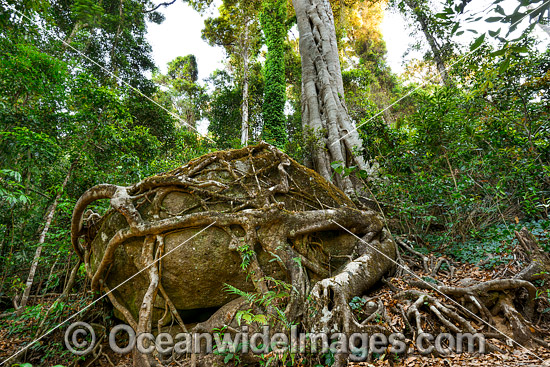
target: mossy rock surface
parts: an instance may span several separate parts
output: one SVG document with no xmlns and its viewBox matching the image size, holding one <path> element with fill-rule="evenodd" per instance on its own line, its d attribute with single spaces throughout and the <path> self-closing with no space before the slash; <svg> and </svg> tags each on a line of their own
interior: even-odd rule
<svg viewBox="0 0 550 367">
<path fill-rule="evenodd" d="M 314 171 L 300 164 L 266 144 L 237 150 L 221 151 L 202 156 L 173 171 L 146 179 L 132 189 L 132 201 L 144 221 L 150 223 L 204 213 L 223 213 L 241 216 L 251 211 L 258 213 L 265 211 L 265 218 L 254 230 L 278 225 L 267 209 L 277 205 L 283 212 L 294 213 L 344 208 L 356 209 L 354 203 L 341 191 Z M 206 226 L 183 224 L 158 233 L 163 239 L 162 254 L 169 254 L 161 260 L 160 281 L 175 306 L 183 317 L 199 313 L 199 310 L 219 308 L 236 297 L 224 289 L 226 283 L 246 291 L 254 291 L 253 284 L 241 266 L 242 260 L 232 241 L 254 250 L 265 276 L 286 280 L 286 273 L 277 261 L 257 243 L 250 243 L 241 225 L 215 225 L 203 231 Z M 104 282 L 111 290 L 123 283 L 114 292 L 116 299 L 136 317 L 149 284 L 147 270 L 124 283 L 142 269 L 144 236 L 131 236 L 116 248 L 112 262 L 104 276 Z M 316 257 L 331 272 L 342 266 L 356 244 L 356 239 L 343 231 L 321 231 L 294 238 L 292 245 L 305 258 Z M 110 240 L 120 231 L 130 228 L 127 220 L 118 210 L 110 209 L 99 222 L 87 230 L 91 250 L 90 267 L 93 273 L 97 270 Z M 154 323 L 164 314 L 165 301 L 159 294 L 155 301 Z M 268 191 L 285 180 L 288 182 L 288 190 Z M 193 184 L 177 184 L 178 179 L 192 180 Z"/>
</svg>

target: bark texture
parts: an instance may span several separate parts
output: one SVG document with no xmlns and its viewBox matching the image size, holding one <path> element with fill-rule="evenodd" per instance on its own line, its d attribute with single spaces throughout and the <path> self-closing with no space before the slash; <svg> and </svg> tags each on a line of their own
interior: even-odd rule
<svg viewBox="0 0 550 367">
<path fill-rule="evenodd" d="M 359 134 L 349 116 L 344 99 L 344 92 L 332 10 L 328 0 L 293 0 L 300 38 L 299 42 L 302 68 L 302 121 L 303 129 L 309 144 L 312 148 L 310 165 L 328 181 L 333 177 L 331 163 L 339 161 L 347 165 L 353 165 L 368 172 L 373 173 L 361 155 L 362 143 Z M 353 183 L 349 177 L 340 177 L 335 175 L 336 185 L 347 192 L 353 190 Z"/>
</svg>

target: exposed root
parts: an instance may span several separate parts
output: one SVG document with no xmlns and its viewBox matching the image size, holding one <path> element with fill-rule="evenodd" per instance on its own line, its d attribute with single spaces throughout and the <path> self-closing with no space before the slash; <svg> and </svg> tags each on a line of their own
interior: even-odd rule
<svg viewBox="0 0 550 367">
<path fill-rule="evenodd" d="M 443 257 L 436 259 L 432 256 L 427 256 L 415 250 L 401 238 L 397 237 L 395 240 L 397 244 L 405 249 L 405 250 L 421 259 L 422 261 L 422 269 L 425 273 L 430 275 L 432 277 L 436 277 L 441 270 L 443 265 L 446 265 L 451 278 L 454 276 L 455 271 L 454 267 L 449 259 Z"/>
<path fill-rule="evenodd" d="M 529 264 L 513 277 L 516 279 L 520 279 L 530 281 L 541 279 L 549 280 L 550 268 L 550 255 L 539 246 L 535 237 L 524 227 L 520 232 L 515 231 L 515 235 L 522 249 L 522 254 L 525 259 L 525 263 Z"/>
<path fill-rule="evenodd" d="M 441 284 L 434 284 L 423 281 L 408 281 L 408 285 L 417 289 L 410 289 L 398 293 L 396 297 L 406 303 L 405 307 L 401 307 L 402 315 L 406 313 L 407 329 L 412 328 L 417 335 L 425 332 L 424 327 L 429 315 L 439 322 L 444 329 L 457 333 L 482 333 L 488 338 L 494 338 L 501 339 L 516 347 L 536 343 L 546 347 L 549 345 L 539 336 L 543 334 L 532 324 L 534 313 L 536 297 L 536 289 L 533 284 L 527 281 L 518 279 L 495 279 L 463 287 L 449 286 Z M 494 344 L 487 344 L 489 351 L 498 349 Z M 521 313 L 517 307 L 517 303 L 521 302 Z M 418 289 L 423 289 L 431 292 L 425 293 Z M 523 298 L 517 295 L 523 293 Z M 497 316 L 500 321 L 496 322 Z"/>
<path fill-rule="evenodd" d="M 393 264 L 389 259 L 395 258 L 395 246 L 386 230 L 383 230 L 377 239 L 370 238 L 369 243 L 379 250 L 368 252 L 347 264 L 338 274 L 331 278 L 324 279 L 315 284 L 310 294 L 310 304 L 319 311 L 304 324 L 313 331 L 321 331 L 328 332 L 341 331 L 346 333 L 363 332 L 367 329 L 372 330 L 372 326 L 357 321 L 353 315 L 348 302 L 355 296 L 359 296 L 372 287 L 381 278 L 372 275 L 388 273 L 393 268 Z"/>
<path fill-rule="evenodd" d="M 342 331 L 358 330 L 387 333 L 389 328 L 356 322 L 348 304 L 350 298 L 361 294 L 393 269 L 394 264 L 345 232 L 360 236 L 363 240 L 391 259 L 396 257 L 394 242 L 376 212 L 358 210 L 347 196 L 312 171 L 302 167 L 272 146 L 264 143 L 257 146 L 215 153 L 199 158 L 180 168 L 166 174 L 151 177 L 129 187 L 101 184 L 87 191 L 78 201 L 73 213 L 72 242 L 76 252 L 84 262 L 93 289 L 109 292 L 109 298 L 114 306 L 137 332 L 150 332 L 155 321 L 159 330 L 172 316 L 185 331 L 185 321 L 181 318 L 169 292 L 163 286 L 163 265 L 161 260 L 166 236 L 186 228 L 204 228 L 212 225 L 226 233 L 229 238 L 228 248 L 243 255 L 248 275 L 258 293 L 267 294 L 270 289 L 266 281 L 265 265 L 258 259 L 257 245 L 274 259 L 292 286 L 290 295 L 283 308 L 287 321 L 315 325 L 318 313 L 310 310 L 332 310 L 330 317 Z M 121 246 L 136 238 L 143 238 L 141 255 L 134 265 L 146 275 L 148 283 L 138 314 L 109 290 L 108 280 Z M 211 330 L 216 327 L 232 328 L 233 317 L 227 318 L 242 306 L 242 300 L 236 300 L 225 305 L 206 322 L 198 324 L 193 330 Z M 110 199 L 112 209 L 104 218 L 84 226 L 83 215 L 88 205 L 98 199 Z M 318 233 L 348 237 L 349 247 L 346 253 L 332 253 L 326 249 Z M 100 228 L 107 219 L 117 215 L 122 216 L 127 226 L 120 226 L 107 238 Z M 175 193 L 186 197 L 190 204 L 174 210 L 164 204 Z M 158 319 L 154 319 L 155 300 L 159 291 L 166 309 Z M 150 366 L 151 360 L 134 353 L 135 366 Z M 275 305 L 268 303 L 262 306 L 268 314 L 276 315 Z M 102 254 L 95 254 L 92 242 L 101 244 Z M 85 235 L 87 240 L 83 245 L 78 239 Z M 382 304 L 381 317 L 388 318 Z M 324 321 L 317 326 L 328 327 L 328 323 Z"/>
<path fill-rule="evenodd" d="M 423 255 L 401 239 L 396 242 L 404 250 L 401 254 L 379 216 L 375 212 L 358 210 L 342 192 L 266 143 L 258 146 L 211 154 L 197 159 L 174 171 L 146 179 L 132 186 L 99 185 L 87 191 L 78 202 L 73 214 L 72 241 L 76 252 L 83 260 L 93 289 L 108 292 L 111 302 L 137 332 L 150 332 L 155 322 L 158 330 L 171 321 L 186 331 L 186 319 L 181 317 L 176 306 L 178 301 L 163 282 L 168 271 L 160 259 L 164 255 L 166 237 L 185 229 L 199 230 L 211 226 L 227 237 L 227 249 L 240 255 L 252 289 L 262 296 L 273 292 L 267 264 L 277 264 L 281 272 L 277 281 L 290 283 L 288 296 L 275 302 L 252 304 L 253 299 L 238 298 L 224 304 L 205 322 L 198 323 L 192 331 L 210 331 L 217 328 L 235 332 L 235 314 L 246 307 L 276 317 L 283 317 L 286 323 L 300 324 L 308 332 L 381 333 L 386 335 L 404 330 L 410 339 L 425 332 L 445 330 L 457 333 L 481 333 L 503 340 L 510 338 L 524 346 L 531 342 L 547 345 L 532 320 L 536 310 L 536 289 L 531 282 L 540 270 L 548 269 L 546 254 L 539 252 L 527 233 L 519 234 L 526 261 L 531 264 L 514 279 L 496 279 L 461 287 L 445 285 L 442 278 L 453 279 L 456 270 L 452 260 Z M 116 258 L 130 241 L 141 243 L 140 259 L 133 258 L 136 268 L 143 271 L 147 284 L 138 312 L 110 291 L 109 274 L 116 270 Z M 83 226 L 83 214 L 90 202 L 110 198 L 113 209 L 94 225 Z M 368 299 L 360 318 L 349 302 L 355 297 L 364 297 L 380 280 L 388 286 L 391 299 L 381 295 Z M 395 271 L 395 261 L 402 266 L 397 274 L 403 276 L 419 269 L 434 282 L 428 283 L 408 279 L 408 283 L 397 285 L 381 278 Z M 326 246 L 335 235 L 339 246 L 348 246 L 344 252 L 331 250 Z M 134 355 L 135 366 L 149 366 L 151 361 L 142 356 Z M 186 205 L 166 204 L 173 195 L 186 198 Z M 101 226 L 110 220 L 118 224 L 108 232 Z M 165 308 L 159 316 L 154 316 L 155 307 Z M 344 364 L 347 355 L 340 355 L 337 363 Z M 490 343 L 489 350 L 498 350 L 496 343 Z M 83 235 L 87 240 L 82 246 L 79 240 Z"/>
</svg>

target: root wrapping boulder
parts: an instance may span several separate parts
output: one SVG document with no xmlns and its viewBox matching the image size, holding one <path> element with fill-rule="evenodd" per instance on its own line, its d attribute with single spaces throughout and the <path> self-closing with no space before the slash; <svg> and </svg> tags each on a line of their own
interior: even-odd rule
<svg viewBox="0 0 550 367">
<path fill-rule="evenodd" d="M 72 233 L 73 246 L 83 260 L 94 291 L 107 292 L 119 316 L 138 329 L 150 330 L 151 325 L 166 324 L 174 320 L 186 324 L 204 321 L 217 310 L 238 296 L 226 291 L 226 283 L 246 292 L 267 292 L 270 279 L 282 280 L 293 285 L 286 310 L 289 319 L 317 320 L 307 314 L 306 299 L 314 298 L 313 308 L 321 310 L 329 304 L 336 321 L 329 316 L 322 318 L 326 328 L 338 329 L 350 298 L 371 286 L 392 269 L 391 259 L 395 258 L 395 246 L 379 215 L 372 211 L 359 210 L 345 194 L 314 171 L 303 166 L 272 146 L 262 143 L 256 146 L 206 154 L 173 171 L 148 178 L 129 187 L 103 184 L 91 188 L 78 200 L 73 214 Z M 86 211 L 88 205 L 98 199 L 110 199 L 111 207 L 99 220 L 97 214 Z M 335 295 L 328 290 L 337 287 L 339 294 Z"/>
</svg>

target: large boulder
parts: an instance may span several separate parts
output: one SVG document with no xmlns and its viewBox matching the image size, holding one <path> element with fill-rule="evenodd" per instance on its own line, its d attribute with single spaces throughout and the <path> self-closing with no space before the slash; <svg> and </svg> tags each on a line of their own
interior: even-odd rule
<svg viewBox="0 0 550 367">
<path fill-rule="evenodd" d="M 226 289 L 226 283 L 246 292 L 260 289 L 259 283 L 270 277 L 294 283 L 289 263 L 290 259 L 303 266 L 310 282 L 314 282 L 334 274 L 353 257 L 357 256 L 358 238 L 333 223 L 343 224 L 357 235 L 382 240 L 383 226 L 377 214 L 358 210 L 352 201 L 341 191 L 314 171 L 301 165 L 270 145 L 263 143 L 256 146 L 207 154 L 173 171 L 148 178 L 132 186 L 99 185 L 85 193 L 76 206 L 73 218 L 73 244 L 86 263 L 89 276 L 95 289 L 114 290 L 110 296 L 121 317 L 140 319 L 140 310 L 157 274 L 159 279 L 154 292 L 152 318 L 169 322 L 164 311 L 171 302 L 185 323 L 200 322 L 237 296 Z M 112 208 L 95 222 L 96 213 L 83 218 L 84 210 L 89 203 L 100 198 L 110 198 Z M 157 259 L 153 273 L 147 266 Z M 85 237 L 84 244 L 78 241 L 81 236 Z"/>
</svg>

